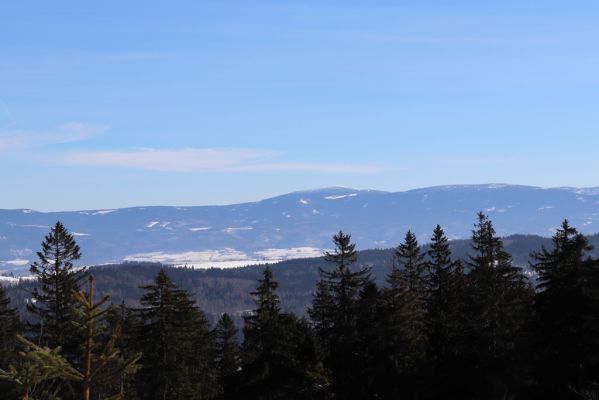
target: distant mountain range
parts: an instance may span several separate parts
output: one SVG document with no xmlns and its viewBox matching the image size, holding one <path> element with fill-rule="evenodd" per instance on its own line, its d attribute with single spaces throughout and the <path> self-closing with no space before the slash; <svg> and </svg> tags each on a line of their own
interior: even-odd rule
<svg viewBox="0 0 599 400">
<path fill-rule="evenodd" d="M 20 273 L 26 271 L 50 226 L 60 219 L 74 235 L 83 250 L 82 264 L 118 263 L 124 260 L 137 261 L 145 260 L 184 265 L 226 267 L 320 255 L 323 249 L 330 247 L 332 235 L 341 229 L 352 234 L 360 249 L 393 247 L 399 243 L 408 229 L 414 231 L 422 242 L 426 242 L 436 224 L 441 224 L 451 239 L 468 238 L 477 214 L 480 210 L 491 216 L 500 235 L 505 236 L 518 233 L 550 236 L 563 219 L 567 218 L 585 234 L 599 233 L 599 188 L 550 188 L 491 184 L 487 185 L 464 185 L 433 187 L 402 192 L 387 192 L 337 187 L 291 193 L 257 202 L 223 206 L 165 207 L 138 207 L 109 210 L 94 210 L 48 213 L 25 209 L 0 211 L 0 271 Z"/>
</svg>

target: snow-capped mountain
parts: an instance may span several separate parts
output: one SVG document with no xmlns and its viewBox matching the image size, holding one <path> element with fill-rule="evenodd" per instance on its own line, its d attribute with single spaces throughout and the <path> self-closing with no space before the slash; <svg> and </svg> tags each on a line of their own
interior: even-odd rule
<svg viewBox="0 0 599 400">
<path fill-rule="evenodd" d="M 84 251 L 82 263 L 87 265 L 128 260 L 152 260 L 175 264 L 192 264 L 198 266 L 227 266 L 319 255 L 324 248 L 330 247 L 331 236 L 341 229 L 352 234 L 360 249 L 396 246 L 408 229 L 413 230 L 422 241 L 426 241 L 437 222 L 442 225 L 451 239 L 469 237 L 478 210 L 491 215 L 499 235 L 522 233 L 550 236 L 563 219 L 567 218 L 584 233 L 599 233 L 599 188 L 545 188 L 493 184 L 432 187 L 402 192 L 387 192 L 336 187 L 291 193 L 257 202 L 222 206 L 166 207 L 139 207 L 119 209 L 44 213 L 31 210 L 0 210 L 0 271 L 26 271 L 50 226 L 60 219 L 74 235 Z"/>
</svg>

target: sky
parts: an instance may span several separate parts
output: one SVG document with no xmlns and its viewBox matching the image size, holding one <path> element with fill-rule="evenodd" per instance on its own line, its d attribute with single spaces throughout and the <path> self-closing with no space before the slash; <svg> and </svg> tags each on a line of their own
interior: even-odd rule
<svg viewBox="0 0 599 400">
<path fill-rule="evenodd" d="M 29 208 L 43 211 L 95 209 L 133 206 L 226 204 L 258 200 L 292 191 L 340 185 L 364 189 L 396 191 L 443 184 L 505 183 L 541 186 L 599 187 L 599 3 L 595 1 L 341 1 L 97 1 L 20 1 L 4 3 L 0 11 L 0 208 Z"/>
</svg>

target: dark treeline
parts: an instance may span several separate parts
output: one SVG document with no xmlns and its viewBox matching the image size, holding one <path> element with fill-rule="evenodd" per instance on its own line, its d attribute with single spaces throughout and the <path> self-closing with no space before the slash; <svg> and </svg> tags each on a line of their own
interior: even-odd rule
<svg viewBox="0 0 599 400">
<path fill-rule="evenodd" d="M 191 294 L 170 278 L 165 269 L 157 269 L 153 282 L 140 287 L 135 304 L 112 304 L 107 296 L 95 296 L 95 280 L 90 271 L 73 267 L 82 254 L 74 238 L 59 222 L 45 238 L 31 271 L 38 278 L 29 296 L 26 322 L 12 306 L 5 290 L 0 287 L 0 394 L 2 399 L 131 399 L 135 400 L 212 399 L 595 399 L 599 394 L 599 260 L 592 257 L 588 239 L 564 221 L 549 244 L 534 251 L 528 271 L 536 272 L 533 281 L 518 267 L 495 232 L 492 222 L 481 212 L 474 227 L 468 255 L 456 255 L 441 226 L 436 227 L 427 246 L 422 246 L 410 231 L 392 254 L 384 279 L 374 279 L 370 267 L 357 264 L 357 253 L 350 235 L 340 232 L 333 237 L 334 249 L 326 254 L 313 291 L 308 313 L 289 313 L 279 295 L 277 277 L 269 267 L 260 268 L 261 277 L 251 290 L 254 306 L 240 319 L 224 313 L 213 324 Z"/>
</svg>

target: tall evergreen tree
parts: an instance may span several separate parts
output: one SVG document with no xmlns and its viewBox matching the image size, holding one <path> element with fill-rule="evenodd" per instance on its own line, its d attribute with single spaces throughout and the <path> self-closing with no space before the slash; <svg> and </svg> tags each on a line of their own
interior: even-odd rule
<svg viewBox="0 0 599 400">
<path fill-rule="evenodd" d="M 369 268 L 364 268 L 354 271 L 349 267 L 357 260 L 355 245 L 351 240 L 351 236 L 341 231 L 333 237 L 335 249 L 331 252 L 325 252 L 325 259 L 335 267 L 330 271 L 320 270 L 320 280 L 309 314 L 314 324 L 317 333 L 325 350 L 325 364 L 331 375 L 332 392 L 341 398 L 348 398 L 361 390 L 359 378 L 359 359 L 356 355 L 356 351 L 359 341 L 359 334 L 357 326 L 359 301 L 359 293 L 371 279 Z"/>
<path fill-rule="evenodd" d="M 310 339 L 311 334 L 307 324 L 297 320 L 295 316 L 282 313 L 280 309 L 280 300 L 276 292 L 278 284 L 273 278 L 271 269 L 267 267 L 256 291 L 252 293 L 256 303 L 256 308 L 251 315 L 245 317 L 242 370 L 236 374 L 234 382 L 225 391 L 225 398 L 242 398 L 254 400 L 297 399 L 317 398 L 320 386 L 319 369 L 315 342 Z"/>
<path fill-rule="evenodd" d="M 544 248 L 539 252 L 533 253 L 534 262 L 532 266 L 538 274 L 538 291 L 535 297 L 536 319 L 534 341 L 538 358 L 537 378 L 539 383 L 541 398 L 553 397 L 562 399 L 579 398 L 577 393 L 592 389 L 599 380 L 599 266 L 598 261 L 590 259 L 589 252 L 594 248 L 588 244 L 588 240 L 565 220 L 553 237 L 553 247 L 549 250 Z"/>
<path fill-rule="evenodd" d="M 388 286 L 383 294 L 386 311 L 385 334 L 387 341 L 386 355 L 389 365 L 384 382 L 386 397 L 414 397 L 422 389 L 424 372 L 423 367 L 426 339 L 425 323 L 426 287 L 426 265 L 417 240 L 412 232 L 408 230 L 403 242 L 395 249 L 391 270 L 387 277 Z"/>
<path fill-rule="evenodd" d="M 402 272 L 400 275 L 405 282 L 407 290 L 419 294 L 423 301 L 426 294 L 427 279 L 426 270 L 426 264 L 424 261 L 425 254 L 421 253 L 419 244 L 415 235 L 409 230 L 405 236 L 404 240 L 396 249 L 394 253 L 399 267 Z"/>
<path fill-rule="evenodd" d="M 61 222 L 57 222 L 41 244 L 41 251 L 37 252 L 38 260 L 31 265 L 30 272 L 36 277 L 38 285 L 34 289 L 32 295 L 32 302 L 28 304 L 28 309 L 37 319 L 35 329 L 39 342 L 51 348 L 61 346 L 63 355 L 71 362 L 76 357 L 78 344 L 77 333 L 73 325 L 75 301 L 74 294 L 80 290 L 80 281 L 84 274 L 84 269 L 75 269 L 73 262 L 80 259 L 81 255 L 80 249 L 75 240 Z"/>
<path fill-rule="evenodd" d="M 16 310 L 10 306 L 10 300 L 7 296 L 4 288 L 0 285 L 0 369 L 7 370 L 9 365 L 14 362 L 17 350 L 17 343 L 16 336 L 21 332 L 22 324 Z M 9 383 L 4 380 L 0 380 L 0 392 L 4 395 L 7 400 L 17 398 L 16 390 L 13 384 Z"/>
<path fill-rule="evenodd" d="M 479 213 L 472 238 L 472 248 L 474 253 L 470 258 L 469 294 L 470 342 L 474 370 L 473 375 L 476 379 L 475 391 L 478 398 L 491 399 L 502 399 L 513 395 L 520 389 L 521 371 L 518 359 L 524 324 L 529 314 L 532 291 L 528 282 L 521 269 L 513 265 L 510 254 L 505 251 L 502 240 L 497 236 L 492 223 L 486 215 Z"/>
<path fill-rule="evenodd" d="M 426 323 L 427 341 L 426 345 L 427 359 L 431 376 L 431 397 L 439 399 L 458 399 L 463 398 L 463 393 L 458 388 L 466 383 L 462 378 L 461 342 L 464 324 L 463 314 L 465 307 L 465 296 L 464 277 L 460 261 L 452 262 L 450 245 L 443 229 L 438 224 L 433 232 L 430 248 L 427 253 L 429 259 L 426 264 L 428 271 L 427 288 Z"/>
<path fill-rule="evenodd" d="M 214 358 L 214 341 L 206 319 L 202 311 L 195 306 L 195 302 L 187 292 L 178 288 L 170 279 L 164 270 L 160 270 L 153 284 L 140 287 L 145 291 L 140 301 L 142 308 L 136 311 L 139 324 L 136 328 L 136 341 L 139 350 L 143 355 L 139 362 L 142 366 L 137 375 L 137 391 L 141 400 L 150 400 L 209 399 L 215 395 L 217 389 L 216 374 L 212 367 Z"/>
</svg>

